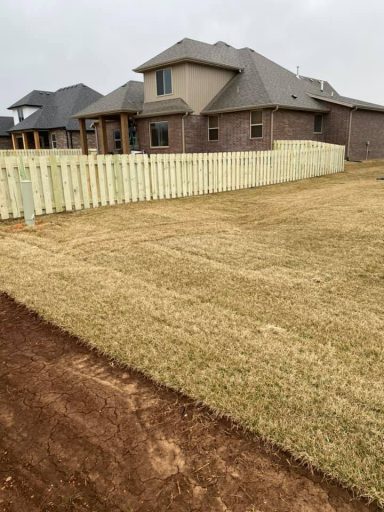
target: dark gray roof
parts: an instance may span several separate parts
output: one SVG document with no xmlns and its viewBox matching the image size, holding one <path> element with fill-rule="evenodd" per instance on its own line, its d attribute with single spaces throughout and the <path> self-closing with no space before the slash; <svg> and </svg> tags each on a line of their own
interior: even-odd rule
<svg viewBox="0 0 384 512">
<path fill-rule="evenodd" d="M 343 97 L 326 81 L 309 77 L 299 76 L 286 69 L 249 48 L 236 49 L 225 43 L 220 41 L 214 44 L 209 44 L 185 38 L 135 69 L 139 73 L 162 66 L 179 62 L 192 61 L 231 69 L 235 70 L 235 75 L 205 108 L 202 112 L 207 114 L 211 113 L 247 109 L 251 108 L 279 106 L 283 108 L 317 111 L 321 112 L 328 110 L 326 103 L 318 100 L 318 96 L 323 97 L 336 102 L 336 97 L 343 104 L 383 111 L 384 107 L 370 103 Z"/>
<path fill-rule="evenodd" d="M 53 92 L 47 91 L 33 90 L 25 96 L 13 104 L 7 109 L 12 109 L 23 106 L 40 106 L 51 103 Z"/>
<path fill-rule="evenodd" d="M 172 114 L 181 113 L 192 112 L 191 108 L 185 101 L 180 98 L 173 98 L 175 99 L 170 99 L 145 103 L 139 117 L 146 117 L 158 115 L 168 115 Z"/>
<path fill-rule="evenodd" d="M 83 84 L 78 84 L 62 88 L 51 94 L 48 102 L 42 105 L 39 109 L 12 128 L 11 131 L 21 131 L 37 129 L 45 129 L 64 128 L 67 130 L 79 130 L 79 122 L 72 117 L 75 113 L 81 110 L 101 97 L 101 94 Z M 88 123 L 87 128 L 90 128 Z"/>
<path fill-rule="evenodd" d="M 343 96 L 336 94 L 333 95 L 317 93 L 313 94 L 312 92 L 311 96 L 317 100 L 330 103 L 334 103 L 352 108 L 355 107 L 366 110 L 384 111 L 384 106 L 382 105 L 355 99 Z"/>
<path fill-rule="evenodd" d="M 143 82 L 135 81 L 129 81 L 127 83 L 91 104 L 84 109 L 74 114 L 76 118 L 86 117 L 89 118 L 96 117 L 101 114 L 120 112 L 132 112 L 136 113 L 143 108 L 144 94 L 144 89 Z"/>
<path fill-rule="evenodd" d="M 230 81 L 206 107 L 203 112 L 210 113 L 225 111 L 238 110 L 249 108 L 273 106 L 277 105 L 288 108 L 318 111 L 327 110 L 324 106 L 308 95 L 308 90 L 312 88 L 311 82 L 299 78 L 293 73 L 251 49 L 246 48 L 237 50 L 239 67 L 244 70 L 235 75 Z"/>
<path fill-rule="evenodd" d="M 226 43 L 219 41 L 214 45 L 186 38 L 185 38 L 144 63 L 135 69 L 136 72 L 142 72 L 149 69 L 178 62 L 187 61 L 199 62 L 221 67 L 229 68 L 239 70 L 239 63 L 237 54 L 237 50 Z"/>
<path fill-rule="evenodd" d="M 13 127 L 14 123 L 13 117 L 5 116 L 0 116 L 0 136 L 2 137 L 11 135 L 7 132 Z"/>
</svg>

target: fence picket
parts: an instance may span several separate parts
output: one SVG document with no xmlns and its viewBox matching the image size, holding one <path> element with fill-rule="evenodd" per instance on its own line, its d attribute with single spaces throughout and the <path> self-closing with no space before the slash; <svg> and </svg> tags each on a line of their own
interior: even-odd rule
<svg viewBox="0 0 384 512">
<path fill-rule="evenodd" d="M 36 214 L 76 210 L 103 205 L 150 199 L 182 197 L 280 183 L 343 171 L 345 147 L 313 141 L 274 141 L 274 149 L 270 151 L 217 153 L 146 155 L 75 155 L 67 152 L 59 154 L 49 153 L 38 156 L 3 156 L 0 151 L 0 219 L 21 217 L 23 209 L 20 187 L 20 176 L 31 179 Z"/>
<path fill-rule="evenodd" d="M 68 162 L 67 157 L 63 157 L 61 160 L 61 170 L 63 189 L 64 200 L 65 206 L 65 210 L 68 212 L 72 211 L 72 202 L 71 187 L 69 178 L 68 167 Z"/>
</svg>

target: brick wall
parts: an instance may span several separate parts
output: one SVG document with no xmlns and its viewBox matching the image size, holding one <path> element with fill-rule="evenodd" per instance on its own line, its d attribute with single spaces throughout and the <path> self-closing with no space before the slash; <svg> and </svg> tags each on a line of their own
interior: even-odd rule
<svg viewBox="0 0 384 512">
<path fill-rule="evenodd" d="M 367 151 L 367 141 L 371 142 L 368 147 L 369 148 L 368 159 L 373 159 L 384 158 L 384 113 L 365 110 L 358 110 L 353 112 L 352 117 L 352 122 L 349 160 L 362 160 L 366 159 Z"/>
<path fill-rule="evenodd" d="M 184 118 L 185 132 L 185 144 L 186 152 L 214 152 L 235 151 L 266 150 L 270 149 L 271 137 L 271 109 L 264 109 L 263 114 L 263 138 L 250 139 L 250 111 L 244 111 L 219 114 L 219 141 L 208 141 L 208 116 L 190 115 Z M 182 152 L 182 115 L 173 115 L 153 118 L 137 119 L 139 148 L 149 153 L 164 153 Z M 324 140 L 327 129 L 327 116 L 324 115 L 323 134 L 314 134 L 314 112 L 280 110 L 274 113 L 274 139 L 301 139 Z M 149 122 L 168 120 L 169 126 L 169 148 L 158 148 L 154 149 L 150 148 L 149 133 Z"/>
<path fill-rule="evenodd" d="M 314 133 L 314 121 L 315 113 L 311 112 L 290 110 L 283 110 L 281 109 L 274 113 L 274 140 L 311 140 L 324 141 L 325 135 L 327 129 L 328 121 L 327 115 L 323 115 L 323 134 L 318 134 Z"/>
<path fill-rule="evenodd" d="M 56 148 L 59 149 L 66 149 L 68 148 L 67 139 L 67 134 L 66 130 L 62 129 L 57 129 L 49 131 L 49 143 L 51 148 L 52 146 L 52 137 L 51 139 L 52 134 L 55 134 L 56 138 Z"/>
<path fill-rule="evenodd" d="M 329 103 L 325 106 L 329 109 L 329 113 L 326 116 L 327 121 L 326 123 L 325 138 L 325 142 L 342 145 L 347 145 L 350 108 L 343 106 Z"/>
<path fill-rule="evenodd" d="M 12 142 L 12 140 L 10 136 L 9 137 L 5 136 L 1 136 L 0 139 L 0 150 L 13 149 Z"/>
<path fill-rule="evenodd" d="M 115 149 L 114 136 L 114 130 L 120 130 L 120 121 L 118 120 L 108 120 L 107 119 L 106 124 L 107 147 L 106 153 L 120 153 L 121 151 Z M 97 123 L 97 133 L 98 141 L 102 141 L 101 140 L 101 131 L 99 123 Z M 99 143 L 99 148 L 100 146 L 100 142 Z"/>
<path fill-rule="evenodd" d="M 219 114 L 219 141 L 208 141 L 208 116 L 188 116 L 185 121 L 186 150 L 189 152 L 216 152 L 262 150 L 270 148 L 270 134 L 271 110 L 263 110 L 263 138 L 250 139 L 250 115 L 249 111 L 243 111 Z"/>
<path fill-rule="evenodd" d="M 138 138 L 139 149 L 149 153 L 180 153 L 183 151 L 182 134 L 182 115 L 168 115 L 168 116 L 145 118 L 140 118 L 136 119 L 137 134 Z M 168 121 L 168 133 L 169 147 L 165 148 L 150 148 L 150 139 L 149 126 L 151 122 L 158 122 L 161 121 Z"/>
<path fill-rule="evenodd" d="M 91 149 L 96 149 L 96 136 L 95 132 L 93 132 L 87 131 L 87 136 L 88 148 Z M 80 132 L 78 131 L 73 131 L 71 133 L 72 135 L 72 139 L 73 149 L 77 149 L 81 148 L 80 137 Z"/>
</svg>

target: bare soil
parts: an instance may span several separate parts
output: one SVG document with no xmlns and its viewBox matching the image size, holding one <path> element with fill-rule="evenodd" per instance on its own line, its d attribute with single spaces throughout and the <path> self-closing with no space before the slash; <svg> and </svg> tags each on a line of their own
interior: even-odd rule
<svg viewBox="0 0 384 512">
<path fill-rule="evenodd" d="M 350 493 L 300 467 L 282 453 L 275 451 L 223 419 L 219 419 L 182 396 L 157 386 L 140 375 L 115 365 L 104 357 L 90 350 L 62 331 L 42 320 L 4 295 L 0 296 L 0 510 L 9 512 L 60 511 L 147 511 L 320 512 L 375 511 L 376 507 L 354 499 Z"/>
</svg>

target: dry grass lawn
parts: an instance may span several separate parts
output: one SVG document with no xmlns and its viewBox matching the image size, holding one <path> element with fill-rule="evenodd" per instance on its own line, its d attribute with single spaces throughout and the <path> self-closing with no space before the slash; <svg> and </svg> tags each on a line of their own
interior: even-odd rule
<svg viewBox="0 0 384 512">
<path fill-rule="evenodd" d="M 115 358 L 239 421 L 250 429 L 364 494 L 384 503 L 384 181 L 375 178 L 384 173 L 382 162 L 350 165 L 346 173 L 289 184 L 194 198 L 137 204 L 45 217 L 34 230 L 19 229 L 14 223 L 2 224 L 0 231 L 0 288 L 45 317 Z"/>
</svg>

